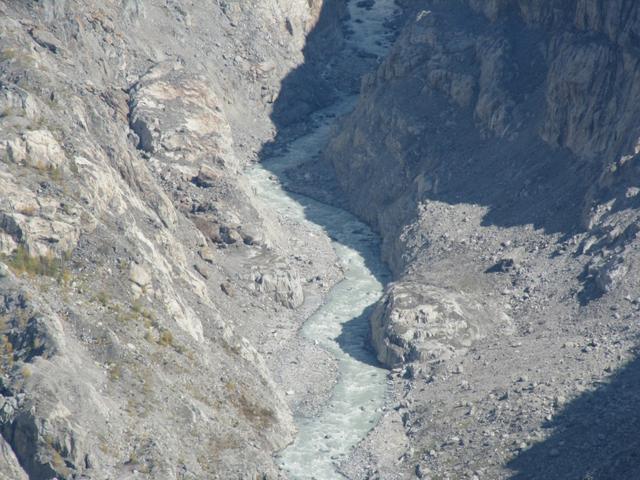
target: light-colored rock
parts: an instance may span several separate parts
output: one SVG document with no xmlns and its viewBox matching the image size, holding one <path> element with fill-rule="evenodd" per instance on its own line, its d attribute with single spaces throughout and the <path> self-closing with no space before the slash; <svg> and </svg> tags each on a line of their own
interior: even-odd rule
<svg viewBox="0 0 640 480">
<path fill-rule="evenodd" d="M 150 285 L 152 281 L 151 275 L 149 273 L 146 268 L 136 263 L 132 263 L 130 267 L 129 274 L 129 280 L 140 287 L 144 288 Z"/>
<path fill-rule="evenodd" d="M 206 188 L 212 187 L 221 181 L 222 177 L 221 173 L 215 169 L 207 165 L 201 165 L 199 169 L 198 173 L 194 180 L 197 185 Z"/>
<path fill-rule="evenodd" d="M 259 292 L 269 295 L 276 301 L 285 307 L 293 309 L 301 306 L 304 301 L 304 296 L 300 279 L 291 271 L 276 270 L 267 272 L 257 272 L 253 278 L 252 288 Z"/>
<path fill-rule="evenodd" d="M 80 235 L 79 219 L 73 216 L 71 210 L 68 214 L 58 210 L 59 202 L 47 197 L 37 198 L 33 192 L 18 183 L 19 179 L 15 177 L 0 175 L 0 188 L 5 194 L 0 200 L 0 250 L 9 255 L 20 244 L 24 245 L 30 254 L 34 256 L 45 256 L 50 255 L 61 257 L 74 248 Z"/>
<path fill-rule="evenodd" d="M 21 163 L 25 161 L 27 157 L 27 154 L 25 142 L 20 138 L 16 138 L 7 141 L 6 146 L 7 155 L 9 160 L 15 163 Z"/>
<path fill-rule="evenodd" d="M 34 130 L 24 132 L 20 138 L 16 138 L 7 142 L 7 151 L 10 160 L 16 163 L 21 163 L 40 170 L 49 170 L 60 167 L 65 163 L 66 157 L 62 147 L 49 130 Z"/>
<path fill-rule="evenodd" d="M 42 47 L 47 49 L 53 53 L 61 53 L 62 49 L 62 43 L 49 31 L 37 28 L 32 28 L 29 32 L 33 39 Z"/>
<path fill-rule="evenodd" d="M 213 263 L 215 260 L 215 255 L 212 249 L 207 246 L 203 246 L 199 251 L 199 254 L 202 259 L 209 263 Z"/>
<path fill-rule="evenodd" d="M 398 282 L 390 285 L 384 297 L 379 303 L 370 318 L 372 342 L 380 362 L 391 368 L 414 362 L 427 363 L 450 359 L 464 352 L 476 341 L 486 335 L 493 324 L 510 321 L 506 315 L 487 305 L 474 296 L 431 285 L 414 282 Z"/>
<path fill-rule="evenodd" d="M 598 268 L 594 278 L 595 284 L 600 293 L 608 293 L 614 290 L 621 283 L 628 272 L 629 268 L 625 263 L 623 258 L 615 257 L 607 262 L 599 268 Z"/>
<path fill-rule="evenodd" d="M 0 436 L 0 480 L 28 480 L 28 476 L 21 467 L 13 451 L 4 439 L 4 438 Z"/>
<path fill-rule="evenodd" d="M 10 255 L 11 253 L 15 251 L 18 245 L 11 235 L 4 232 L 0 232 L 0 254 L 6 255 Z"/>
<path fill-rule="evenodd" d="M 230 165 L 235 168 L 230 127 L 223 110 L 223 104 L 210 86 L 200 78 L 189 75 L 179 64 L 163 63 L 154 68 L 138 82 L 131 94 L 132 113 L 130 120 L 131 129 L 138 135 L 140 149 L 149 153 L 163 154 L 174 160 L 178 160 L 187 164 L 205 161 L 214 155 L 224 161 L 231 161 Z M 205 169 L 204 176 L 209 171 Z"/>
</svg>

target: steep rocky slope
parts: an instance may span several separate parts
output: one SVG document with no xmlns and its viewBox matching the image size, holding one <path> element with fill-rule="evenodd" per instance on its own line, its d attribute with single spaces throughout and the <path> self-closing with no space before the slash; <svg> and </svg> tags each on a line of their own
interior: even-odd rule
<svg viewBox="0 0 640 480">
<path fill-rule="evenodd" d="M 306 152 L 311 161 L 285 179 L 288 186 L 348 207 L 378 230 L 383 240 L 383 255 L 396 277 L 370 316 L 372 347 L 389 372 L 390 401 L 371 433 L 340 467 L 349 479 L 454 478 L 570 479 L 638 477 L 636 341 L 640 333 L 638 285 L 638 162 L 637 113 L 639 8 L 632 0 L 397 0 L 405 11 L 395 45 L 384 58 L 344 40 L 345 0 L 204 1 L 144 0 L 78 1 L 74 0 L 0 1 L 0 479 L 103 478 L 282 478 L 271 456 L 294 438 L 292 411 L 308 417 L 331 395 L 336 366 L 325 351 L 300 339 L 296 332 L 341 274 L 328 240 L 302 223 L 283 220 L 257 201 L 242 172 L 254 160 L 287 149 L 287 141 L 332 117 L 310 119 L 309 114 L 358 89 L 359 73 L 375 69 L 364 77 L 355 110 L 339 121 L 327 149 Z M 375 0 L 351 4 L 371 10 Z"/>
<path fill-rule="evenodd" d="M 355 456 L 370 465 L 348 470 L 354 479 L 385 471 L 389 478 L 418 476 L 430 478 L 633 478 L 632 453 L 637 444 L 625 427 L 618 436 L 592 419 L 604 412 L 617 383 L 635 377 L 633 364 L 638 312 L 638 208 L 638 64 L 638 2 L 582 0 L 566 2 L 548 0 L 478 1 L 402 1 L 407 18 L 397 41 L 376 72 L 365 77 L 356 110 L 341 121 L 317 168 L 331 168 L 350 209 L 373 225 L 384 238 L 383 254 L 397 277 L 371 317 L 372 341 L 382 363 L 399 369 L 395 376 L 397 408 L 377 429 L 392 432 L 400 422 L 412 448 L 402 454 L 404 468 L 390 472 L 385 455 L 376 446 L 376 431 Z M 607 414 L 611 425 L 635 424 L 631 394 Z"/>
<path fill-rule="evenodd" d="M 286 348 L 302 348 L 310 362 L 322 354 L 294 338 L 297 326 L 337 275 L 328 241 L 292 253 L 290 247 L 297 237 L 253 201 L 241 173 L 260 145 L 274 134 L 269 114 L 285 74 L 304 60 L 305 37 L 312 31 L 323 38 L 325 49 L 314 56 L 329 55 L 342 44 L 339 20 L 345 9 L 342 1 L 190 2 L 131 0 L 99 2 L 49 0 L 0 3 L 0 334 L 2 357 L 0 383 L 0 479 L 90 478 L 276 478 L 271 454 L 292 439 L 291 410 L 271 372 L 285 378 L 292 367 L 270 368 L 287 357 Z"/>
<path fill-rule="evenodd" d="M 523 261 L 527 252 L 499 244 L 507 232 L 530 226 L 542 238 L 559 245 L 571 238 L 573 249 L 587 266 L 579 299 L 584 303 L 612 290 L 627 270 L 624 251 L 636 236 L 636 122 L 638 105 L 631 100 L 638 85 L 635 37 L 637 5 L 621 1 L 605 6 L 597 2 L 574 2 L 560 6 L 552 2 L 425 2 L 409 6 L 409 21 L 390 55 L 375 73 L 364 79 L 362 96 L 354 113 L 346 118 L 324 156 L 334 166 L 340 187 L 346 192 L 351 208 L 378 228 L 385 238 L 385 255 L 399 277 L 424 275 L 422 260 L 431 254 L 445 264 L 452 257 L 457 264 L 476 264 L 479 249 L 486 253 L 482 267 L 505 272 Z M 498 254 L 506 256 L 493 266 Z M 432 261 L 426 270 L 435 270 Z"/>
</svg>

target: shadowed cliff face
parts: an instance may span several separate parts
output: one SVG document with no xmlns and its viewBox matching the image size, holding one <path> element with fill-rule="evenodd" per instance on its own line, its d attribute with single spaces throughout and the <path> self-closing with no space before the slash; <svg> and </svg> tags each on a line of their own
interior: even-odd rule
<svg viewBox="0 0 640 480">
<path fill-rule="evenodd" d="M 504 2 L 425 2 L 409 6 L 410 18 L 396 46 L 377 72 L 366 80 L 358 108 L 342 125 L 325 157 L 332 163 L 354 209 L 385 232 L 396 232 L 417 214 L 412 206 L 424 200 L 487 205 L 484 224 L 506 226 L 530 223 L 551 232 L 569 233 L 590 222 L 596 191 L 606 180 L 598 178 L 612 165 L 635 154 L 638 106 L 632 99 L 639 83 L 635 39 L 637 4 L 620 1 L 604 6 L 596 2 Z"/>
<path fill-rule="evenodd" d="M 356 109 L 340 121 L 318 163 L 330 170 L 350 209 L 377 229 L 383 238 L 383 256 L 396 275 L 371 317 L 372 336 L 379 360 L 389 366 L 405 367 L 406 387 L 426 382 L 423 392 L 412 390 L 403 420 L 407 434 L 422 448 L 407 460 L 407 472 L 417 467 L 427 476 L 472 474 L 477 466 L 480 478 L 509 478 L 508 466 L 517 470 L 520 478 L 589 478 L 626 478 L 634 453 L 619 443 L 607 452 L 619 459 L 615 466 L 597 452 L 589 458 L 599 438 L 610 439 L 613 431 L 587 426 L 588 412 L 598 412 L 614 392 L 634 376 L 635 353 L 638 275 L 639 169 L 640 7 L 637 2 L 524 0 L 516 1 L 426 1 L 404 2 L 406 19 L 396 43 L 375 72 L 365 77 Z M 613 422 L 623 422 L 633 409 L 632 402 L 611 413 Z M 579 468 L 563 468 L 563 447 L 567 445 Z M 564 411 L 549 400 L 554 394 L 573 398 Z M 536 378 L 527 389 L 514 380 L 524 370 Z M 452 403 L 465 406 L 466 414 L 446 407 Z M 583 382 L 596 392 L 581 395 Z M 559 380 L 564 374 L 573 376 L 575 384 Z M 598 384 L 616 370 L 606 387 Z"/>
<path fill-rule="evenodd" d="M 623 250 L 635 238 L 637 198 L 638 102 L 633 101 L 640 84 L 636 31 L 640 28 L 637 3 L 620 1 L 605 5 L 596 1 L 560 2 L 523 0 L 518 2 L 430 1 L 406 3 L 407 21 L 395 46 L 376 72 L 365 78 L 357 108 L 341 122 L 321 159 L 330 165 L 351 209 L 378 229 L 384 238 L 383 255 L 398 275 L 421 271 L 422 262 L 429 254 L 446 263 L 447 253 L 435 253 L 460 228 L 459 220 L 475 226 L 473 231 L 463 226 L 462 233 L 483 236 L 488 250 L 498 232 L 533 229 L 558 241 L 579 243 L 578 254 L 590 253 L 583 261 L 581 303 L 585 303 L 606 293 L 624 276 L 620 271 L 612 276 L 605 271 L 625 262 Z M 470 254 L 470 245 L 484 243 L 473 238 L 460 247 L 463 258 Z"/>
<path fill-rule="evenodd" d="M 344 27 L 343 22 L 347 16 L 346 0 L 327 0 L 320 11 L 316 25 L 306 38 L 306 43 L 303 50 L 304 62 L 287 75 L 282 81 L 279 94 L 273 105 L 271 119 L 279 132 L 289 126 L 306 121 L 313 112 L 328 106 L 336 99 L 340 86 L 332 70 L 336 63 L 340 49 L 344 47 L 343 31 Z"/>
</svg>

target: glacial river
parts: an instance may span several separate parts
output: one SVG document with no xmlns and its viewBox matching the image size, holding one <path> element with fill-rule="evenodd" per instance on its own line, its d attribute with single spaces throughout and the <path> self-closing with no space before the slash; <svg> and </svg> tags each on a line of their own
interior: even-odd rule
<svg viewBox="0 0 640 480">
<path fill-rule="evenodd" d="M 379 419 L 387 391 L 386 370 L 379 368 L 373 355 L 366 347 L 369 308 L 381 297 L 388 274 L 380 259 L 378 237 L 364 224 L 344 210 L 284 191 L 272 176 L 281 177 L 285 170 L 308 160 L 310 152 L 317 152 L 326 144 L 333 119 L 353 109 L 355 98 L 346 98 L 329 108 L 315 114 L 313 131 L 291 143 L 286 154 L 270 158 L 250 170 L 247 175 L 257 197 L 277 215 L 303 222 L 311 222 L 332 239 L 332 245 L 340 262 L 344 268 L 344 279 L 331 290 L 323 305 L 306 321 L 302 329 L 302 335 L 312 341 L 316 341 L 338 361 L 339 376 L 330 400 L 320 415 L 312 418 L 296 418 L 298 432 L 294 443 L 280 453 L 278 461 L 291 480 L 335 480 L 343 477 L 337 470 L 337 464 L 346 458 L 353 447 L 362 440 Z M 396 10 L 393 0 L 377 0 L 370 10 L 360 7 L 352 0 L 350 4 L 351 16 L 350 25 L 354 32 L 350 42 L 356 48 L 380 55 L 389 47 L 384 20 L 393 16 Z"/>
</svg>

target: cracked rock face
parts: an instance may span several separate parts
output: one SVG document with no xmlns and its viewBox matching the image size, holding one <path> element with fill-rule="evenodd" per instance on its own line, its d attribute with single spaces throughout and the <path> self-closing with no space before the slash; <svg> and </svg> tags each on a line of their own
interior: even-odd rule
<svg viewBox="0 0 640 480">
<path fill-rule="evenodd" d="M 302 305 L 304 298 L 302 289 L 299 278 L 289 272 L 276 271 L 272 273 L 266 273 L 258 272 L 254 278 L 255 285 L 255 289 L 260 292 L 265 293 L 271 296 L 279 303 L 288 308 L 296 308 Z"/>
<path fill-rule="evenodd" d="M 220 162 L 231 161 L 230 165 L 221 165 L 230 168 L 237 167 L 237 162 L 233 161 L 232 139 L 230 126 L 222 109 L 222 103 L 204 78 L 190 77 L 180 65 L 162 64 L 154 68 L 137 82 L 130 94 L 130 118 L 131 128 L 139 137 L 138 147 L 148 153 L 163 152 L 164 156 L 173 163 L 184 164 L 192 164 L 215 158 Z"/>
<path fill-rule="evenodd" d="M 396 368 L 409 363 L 428 364 L 449 360 L 464 353 L 475 342 L 488 334 L 492 326 L 499 324 L 505 325 L 509 323 L 508 316 L 495 310 L 480 299 L 444 288 L 415 282 L 399 282 L 391 285 L 383 298 L 377 306 L 370 319 L 372 343 L 377 352 L 379 361 L 390 368 Z"/>
<path fill-rule="evenodd" d="M 46 130 L 36 130 L 23 133 L 20 138 L 7 141 L 6 146 L 6 152 L 10 161 L 21 164 L 40 170 L 52 170 L 60 167 L 65 162 L 65 155 L 60 145 L 50 131 Z"/>
</svg>

